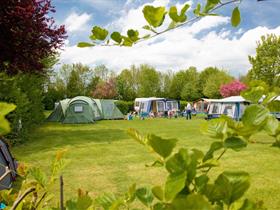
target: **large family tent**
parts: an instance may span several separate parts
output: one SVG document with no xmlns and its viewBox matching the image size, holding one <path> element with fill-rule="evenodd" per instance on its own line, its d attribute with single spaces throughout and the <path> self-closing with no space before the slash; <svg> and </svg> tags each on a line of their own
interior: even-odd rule
<svg viewBox="0 0 280 210">
<path fill-rule="evenodd" d="M 59 101 L 57 105 L 55 107 L 54 111 L 51 113 L 47 119 L 47 121 L 52 122 L 61 122 L 64 118 L 66 110 L 68 106 L 68 101 L 69 103 L 70 99 L 66 99 Z"/>
<path fill-rule="evenodd" d="M 91 99 L 93 98 L 82 96 L 78 96 L 72 99 L 65 99 L 59 102 L 54 111 L 50 115 L 47 120 L 48 121 L 52 122 L 73 123 L 71 124 L 80 123 L 92 123 L 95 121 L 103 119 L 123 119 L 124 115 L 120 111 L 115 104 L 113 100 Z"/>
<path fill-rule="evenodd" d="M 218 118 L 221 114 L 226 115 L 236 120 L 240 120 L 243 114 L 246 107 L 246 106 L 250 104 L 250 102 L 245 99 L 241 96 L 233 96 L 229 97 L 221 99 L 212 99 L 208 107 L 208 119 Z"/>
<path fill-rule="evenodd" d="M 17 163 L 12 156 L 6 143 L 0 139 L 0 177 L 2 177 L 2 179 L 0 182 L 0 190 L 9 189 L 12 187 L 12 184 L 16 177 L 16 175 Z"/>
</svg>

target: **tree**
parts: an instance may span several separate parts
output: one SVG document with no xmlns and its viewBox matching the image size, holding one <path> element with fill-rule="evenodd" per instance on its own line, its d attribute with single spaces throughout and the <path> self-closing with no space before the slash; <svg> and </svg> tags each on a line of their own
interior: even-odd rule
<svg viewBox="0 0 280 210">
<path fill-rule="evenodd" d="M 200 72 L 198 81 L 198 85 L 197 87 L 200 93 L 203 95 L 203 90 L 210 75 L 215 74 L 217 74 L 220 70 L 216 67 L 209 67 L 205 68 L 202 72 Z"/>
<path fill-rule="evenodd" d="M 169 94 L 171 98 L 177 99 L 181 99 L 181 94 L 182 90 L 185 85 L 185 83 L 187 80 L 187 75 L 186 71 L 182 70 L 178 72 L 174 75 L 174 76 L 171 82 L 170 89 L 170 94 Z"/>
<path fill-rule="evenodd" d="M 201 97 L 202 95 L 200 94 L 197 86 L 198 86 L 199 73 L 197 71 L 195 67 L 190 67 L 186 72 L 186 76 L 187 80 L 186 80 L 184 85 L 181 91 L 181 98 L 188 101 L 192 101 L 197 99 Z"/>
<path fill-rule="evenodd" d="M 116 82 L 114 78 L 111 78 L 107 81 L 103 81 L 99 82 L 96 88 L 93 92 L 92 95 L 94 98 L 107 99 L 113 99 L 117 97 Z"/>
<path fill-rule="evenodd" d="M 205 86 L 203 90 L 203 93 L 206 97 L 211 98 L 219 98 L 221 97 L 220 90 L 221 85 L 226 84 L 232 81 L 233 79 L 233 77 L 232 77 L 225 72 L 224 71 L 220 71 L 216 73 L 210 75 L 207 80 Z"/>
<path fill-rule="evenodd" d="M 54 25 L 54 19 L 48 14 L 54 11 L 50 0 L 43 0 L 39 1 L 35 0 L 27 0 L 23 1 L 15 0 L 10 0 L 8 1 L 1 1 L 0 18 L 0 26 L 1 30 L 0 37 L 0 47 L 1 51 L 0 56 L 0 71 L 3 71 L 10 75 L 16 74 L 20 72 L 27 73 L 45 73 L 46 71 L 44 63 L 44 59 L 48 57 L 56 54 L 56 49 L 61 47 L 66 36 L 64 26 L 58 27 Z"/>
<path fill-rule="evenodd" d="M 160 92 L 160 82 L 159 73 L 152 67 L 148 65 L 144 64 L 139 66 L 139 72 L 138 81 L 139 85 L 138 96 L 141 97 L 145 97 L 158 96 L 158 95 Z"/>
<path fill-rule="evenodd" d="M 158 73 L 160 74 L 160 97 L 170 98 L 170 93 L 171 83 L 173 79 L 174 75 L 173 71 L 171 70 L 167 70 L 169 71 L 162 73 L 163 72 Z"/>
<path fill-rule="evenodd" d="M 248 87 L 245 84 L 240 82 L 241 81 L 236 80 L 234 81 L 233 81 L 227 84 L 221 86 L 220 89 L 220 93 L 223 97 L 236 96 L 240 95 L 241 91 L 245 90 Z"/>
<path fill-rule="evenodd" d="M 249 60 L 252 65 L 252 68 L 249 73 L 250 78 L 254 80 L 262 80 L 272 87 L 279 87 L 280 85 L 280 36 L 275 36 L 277 35 L 269 34 L 271 35 L 263 36 L 261 37 L 261 41 L 257 42 L 256 54 L 255 58 L 254 56 L 249 56 Z"/>
<path fill-rule="evenodd" d="M 132 70 L 126 69 L 124 69 L 117 77 L 116 79 L 117 91 L 121 100 L 131 101 L 135 99 L 137 95 L 137 89 L 135 88 L 136 86 L 137 81 L 134 75 L 133 68 Z"/>
<path fill-rule="evenodd" d="M 67 84 L 66 89 L 67 97 L 71 97 L 70 98 L 81 95 L 84 95 L 84 90 L 85 88 L 83 84 L 80 76 L 78 71 L 74 71 L 76 70 L 74 69 L 73 68 L 70 74 L 69 80 Z"/>
</svg>

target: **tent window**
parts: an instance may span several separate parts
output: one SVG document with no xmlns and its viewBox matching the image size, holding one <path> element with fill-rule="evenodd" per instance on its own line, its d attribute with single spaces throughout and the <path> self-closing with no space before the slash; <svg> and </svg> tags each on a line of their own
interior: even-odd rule
<svg viewBox="0 0 280 210">
<path fill-rule="evenodd" d="M 224 107 L 223 114 L 229 116 L 231 116 L 232 118 L 233 114 L 233 105 L 225 105 Z"/>
<path fill-rule="evenodd" d="M 167 110 L 172 110 L 172 105 L 171 101 L 169 101 L 165 104 L 167 105 Z"/>
<path fill-rule="evenodd" d="M 74 106 L 74 112 L 83 112 L 83 106 Z"/>
<path fill-rule="evenodd" d="M 157 111 L 159 112 L 163 112 L 164 110 L 164 102 L 162 101 L 157 101 Z"/>
</svg>

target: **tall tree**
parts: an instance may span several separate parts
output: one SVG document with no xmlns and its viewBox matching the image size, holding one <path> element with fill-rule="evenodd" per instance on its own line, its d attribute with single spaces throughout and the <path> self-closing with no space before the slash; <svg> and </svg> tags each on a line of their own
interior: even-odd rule
<svg viewBox="0 0 280 210">
<path fill-rule="evenodd" d="M 219 72 L 212 74 L 209 76 L 204 87 L 203 92 L 204 95 L 209 98 L 219 98 L 221 97 L 220 90 L 221 85 L 226 84 L 232 81 L 233 81 L 233 77 L 230 76 L 230 75 L 223 71 L 219 71 Z"/>
<path fill-rule="evenodd" d="M 174 75 L 174 76 L 171 82 L 170 88 L 170 92 L 169 94 L 171 98 L 177 99 L 181 99 L 181 93 L 186 81 L 188 76 L 186 72 L 187 71 L 182 70 L 178 72 Z"/>
<path fill-rule="evenodd" d="M 133 72 L 133 70 L 125 69 L 117 76 L 116 80 L 117 90 L 117 91 L 121 100 L 131 101 L 135 99 L 137 95 L 137 91 L 135 87 L 135 83 L 137 82 L 134 77 Z"/>
<path fill-rule="evenodd" d="M 203 90 L 210 75 L 218 73 L 220 70 L 218 68 L 214 67 L 209 67 L 205 68 L 202 72 L 200 72 L 198 83 L 198 86 L 197 87 L 199 92 L 204 96 L 206 95 L 203 94 Z"/>
<path fill-rule="evenodd" d="M 94 98 L 107 99 L 113 99 L 117 97 L 116 83 L 115 78 L 111 78 L 107 81 L 102 81 L 99 83 L 98 84 L 96 88 L 92 94 L 92 95 Z"/>
<path fill-rule="evenodd" d="M 279 88 L 280 84 L 280 36 L 277 36 L 273 34 L 271 34 L 266 36 L 262 36 L 260 41 L 257 42 L 256 54 L 255 58 L 254 56 L 249 56 L 249 60 L 252 65 L 252 69 L 250 70 L 249 75 L 253 80 L 262 80 L 272 87 L 274 86 Z"/>
<path fill-rule="evenodd" d="M 16 74 L 20 72 L 29 73 L 45 73 L 44 59 L 55 54 L 56 53 L 56 49 L 61 47 L 65 38 L 66 39 L 64 26 L 58 27 L 54 25 L 54 19 L 50 16 L 50 12 L 54 12 L 54 9 L 51 5 L 51 0 L 26 0 L 22 1 L 16 0 L 11 0 L 7 1 L 1 0 L 0 19 L 0 47 L 1 51 L 0 56 L 0 71 L 3 71 L 10 75 Z"/>
<path fill-rule="evenodd" d="M 202 96 L 199 91 L 198 89 L 199 73 L 198 73 L 196 68 L 194 67 L 190 67 L 190 68 L 186 70 L 186 75 L 187 81 L 186 79 L 185 84 L 181 91 L 181 98 L 188 101 L 192 101 L 201 97 Z"/>
<path fill-rule="evenodd" d="M 139 66 L 139 78 L 138 76 L 139 81 L 139 86 L 138 95 L 141 97 L 145 97 L 158 96 L 160 92 L 160 84 L 159 73 L 152 67 L 148 65 L 144 64 Z"/>
</svg>

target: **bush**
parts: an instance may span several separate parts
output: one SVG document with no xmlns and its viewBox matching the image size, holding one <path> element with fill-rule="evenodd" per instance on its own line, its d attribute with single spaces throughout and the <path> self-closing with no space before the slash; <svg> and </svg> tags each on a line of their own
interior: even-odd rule
<svg viewBox="0 0 280 210">
<path fill-rule="evenodd" d="M 134 102 L 132 101 L 120 101 L 122 100 L 118 101 L 115 103 L 116 105 L 123 114 L 126 114 L 131 111 L 134 111 Z"/>
<path fill-rule="evenodd" d="M 42 103 L 43 95 L 43 86 L 44 80 L 41 76 L 37 76 L 32 74 L 19 74 L 13 77 L 9 77 L 4 74 L 0 74 L 0 101 L 6 101 L 4 102 L 14 103 L 17 107 L 15 111 L 8 115 L 7 119 L 8 118 L 11 123 L 11 127 L 12 131 L 7 137 L 12 143 L 21 142 L 27 138 L 29 133 L 35 126 L 40 124 L 44 120 L 44 116 L 43 111 L 44 111 L 44 107 Z"/>
<path fill-rule="evenodd" d="M 180 111 L 184 111 L 184 109 L 187 105 L 188 102 L 186 101 L 180 101 Z"/>
</svg>

